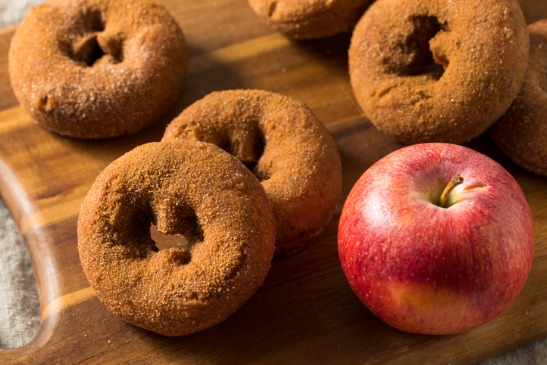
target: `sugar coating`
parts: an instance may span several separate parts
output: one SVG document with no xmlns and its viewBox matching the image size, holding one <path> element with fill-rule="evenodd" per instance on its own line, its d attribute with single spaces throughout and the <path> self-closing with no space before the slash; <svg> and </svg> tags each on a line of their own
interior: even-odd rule
<svg viewBox="0 0 547 365">
<path fill-rule="evenodd" d="M 167 336 L 179 336 L 199 331 L 219 323 L 241 306 L 261 286 L 270 266 L 273 255 L 275 239 L 275 223 L 270 204 L 260 183 L 238 160 L 211 144 L 194 141 L 173 140 L 145 144 L 134 149 L 113 162 L 98 176 L 82 204 L 78 222 L 78 249 L 83 270 L 98 297 L 108 310 L 135 325 Z M 191 242 L 189 249 L 178 247 L 158 250 L 150 234 L 150 224 L 156 225 L 159 231 L 168 234 L 184 234 Z"/>
<path fill-rule="evenodd" d="M 182 91 L 187 61 L 185 39 L 179 26 L 165 8 L 145 0 L 50 0 L 44 4 L 34 7 L 17 29 L 11 43 L 9 53 L 9 74 L 13 90 L 23 109 L 43 127 L 58 134 L 80 138 L 108 138 L 135 132 L 158 120 L 178 98 Z"/>
</svg>

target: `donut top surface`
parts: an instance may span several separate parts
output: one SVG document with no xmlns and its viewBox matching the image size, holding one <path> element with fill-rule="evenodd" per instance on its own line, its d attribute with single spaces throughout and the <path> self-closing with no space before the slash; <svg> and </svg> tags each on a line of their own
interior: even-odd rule
<svg viewBox="0 0 547 365">
<path fill-rule="evenodd" d="M 261 284 L 269 269 L 275 243 L 275 222 L 268 199 L 256 178 L 233 157 L 213 145 L 194 141 L 173 140 L 142 145 L 127 153 L 110 164 L 98 177 L 85 198 L 81 208 L 78 223 L 78 248 L 83 269 L 97 295 L 109 310 L 135 325 L 167 335 L 183 335 L 209 327 L 224 319 L 246 301 Z M 150 235 L 151 223 L 163 234 L 181 234 L 189 240 L 188 247 L 177 247 L 159 250 Z"/>
<path fill-rule="evenodd" d="M 450 0 L 378 0 L 372 4 L 358 24 L 353 34 L 349 55 L 351 83 L 357 99 L 365 114 L 378 129 L 406 144 L 435 141 L 442 142 L 463 143 L 481 134 L 505 112 L 518 93 L 523 79 L 528 57 L 529 43 L 525 20 L 518 3 L 513 0 L 483 1 Z"/>
<path fill-rule="evenodd" d="M 165 8 L 147 0 L 76 0 L 72 1 L 51 0 L 33 8 L 17 29 L 12 41 L 9 54 L 9 73 L 13 89 L 23 108 L 45 128 L 60 134 L 81 138 L 107 138 L 134 132 L 155 121 L 164 114 L 181 93 L 186 67 L 186 49 L 184 37 L 179 26 Z"/>
</svg>

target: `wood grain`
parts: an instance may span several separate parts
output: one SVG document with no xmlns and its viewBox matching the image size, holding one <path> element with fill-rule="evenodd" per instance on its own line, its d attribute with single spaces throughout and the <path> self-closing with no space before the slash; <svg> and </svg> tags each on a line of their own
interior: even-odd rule
<svg viewBox="0 0 547 365">
<path fill-rule="evenodd" d="M 79 264 L 76 237 L 76 221 L 81 200 L 100 171 L 114 159 L 139 144 L 159 140 L 169 119 L 191 103 L 212 91 L 233 88 L 258 88 L 278 92 L 306 102 L 334 135 L 343 158 L 345 195 L 364 170 L 381 157 L 402 146 L 378 132 L 365 120 L 352 95 L 347 72 L 347 54 L 350 33 L 317 41 L 295 42 L 273 32 L 257 20 L 244 0 L 163 1 L 183 27 L 188 43 L 190 56 L 189 71 L 183 98 L 166 119 L 140 133 L 115 140 L 88 142 L 69 139 L 50 134 L 39 127 L 19 108 L 10 88 L 7 75 L 7 52 L 14 29 L 0 31 L 0 191 L 26 242 L 36 274 L 40 293 L 42 326 L 36 339 L 22 349 L 0 350 L 0 363 L 195 363 L 200 364 L 233 363 L 354 363 L 381 364 L 438 363 L 465 364 L 475 362 L 547 336 L 547 221 L 547 180 L 526 172 L 513 164 L 483 135 L 469 145 L 498 160 L 517 178 L 531 204 L 536 227 L 536 253 L 531 275 L 524 290 L 513 305 L 494 321 L 468 333 L 451 336 L 421 336 L 402 333 L 381 323 L 360 304 L 346 283 L 339 265 L 336 247 L 337 215 L 324 234 L 301 253 L 289 258 L 275 260 L 264 285 L 242 308 L 220 325 L 197 334 L 179 338 L 168 338 L 130 326 L 107 312 L 90 289 Z M 528 19 L 532 21 L 547 15 L 547 2 L 530 0 L 523 5 Z"/>
</svg>

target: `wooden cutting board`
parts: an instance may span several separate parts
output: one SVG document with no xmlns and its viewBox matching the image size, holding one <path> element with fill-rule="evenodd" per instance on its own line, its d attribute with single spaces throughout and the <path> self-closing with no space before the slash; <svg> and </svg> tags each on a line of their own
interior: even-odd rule
<svg viewBox="0 0 547 365">
<path fill-rule="evenodd" d="M 275 260 L 263 287 L 238 311 L 217 327 L 186 337 L 168 338 L 130 326 L 107 312 L 91 291 L 81 269 L 77 252 L 76 223 L 80 203 L 98 173 L 115 158 L 142 143 L 159 140 L 169 119 L 191 103 L 212 91 L 233 88 L 258 88 L 282 93 L 307 103 L 334 135 L 342 156 L 344 169 L 344 197 L 356 180 L 373 162 L 401 146 L 375 130 L 363 116 L 354 99 L 348 82 L 347 57 L 350 35 L 346 34 L 322 40 L 295 42 L 275 33 L 259 22 L 243 0 L 163 0 L 185 30 L 190 54 L 189 71 L 183 99 L 165 120 L 142 132 L 128 137 L 105 141 L 79 141 L 53 135 L 40 128 L 19 108 L 10 88 L 7 73 L 7 52 L 14 29 L 0 31 L 0 190 L 25 239 L 35 271 L 40 292 L 42 325 L 38 335 L 28 346 L 13 350 L 0 350 L 0 363 L 208 363 L 273 363 L 462 364 L 475 362 L 547 336 L 547 179 L 526 172 L 513 164 L 497 150 L 488 138 L 483 136 L 470 143 L 472 147 L 498 160 L 517 178 L 531 204 L 536 226 L 536 251 L 532 272 L 524 290 L 512 306 L 491 323 L 464 334 L 449 336 L 425 336 L 402 333 L 383 324 L 362 306 L 345 282 L 338 260 L 336 237 L 338 214 L 324 234 L 304 251 L 292 257 Z M 529 0 L 524 7 L 529 22 L 547 15 L 547 3 L 542 0 Z"/>
</svg>

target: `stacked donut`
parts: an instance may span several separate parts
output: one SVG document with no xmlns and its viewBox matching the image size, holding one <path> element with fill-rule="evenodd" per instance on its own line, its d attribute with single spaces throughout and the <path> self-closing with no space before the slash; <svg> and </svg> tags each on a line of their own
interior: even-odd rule
<svg viewBox="0 0 547 365">
<path fill-rule="evenodd" d="M 78 245 L 82 267 L 99 298 L 109 310 L 130 323 L 165 335 L 176 336 L 197 332 L 221 322 L 243 304 L 261 285 L 269 269 L 274 251 L 279 255 L 293 254 L 321 232 L 331 219 L 341 195 L 341 164 L 337 149 L 331 136 L 305 105 L 281 95 L 257 90 L 234 90 L 214 93 L 190 106 L 168 126 L 162 141 L 140 146 L 111 163 L 99 176 L 84 199 L 78 220 Z M 159 250 L 150 235 L 150 224 L 165 234 L 182 234 L 189 241 L 188 246 Z"/>
</svg>

